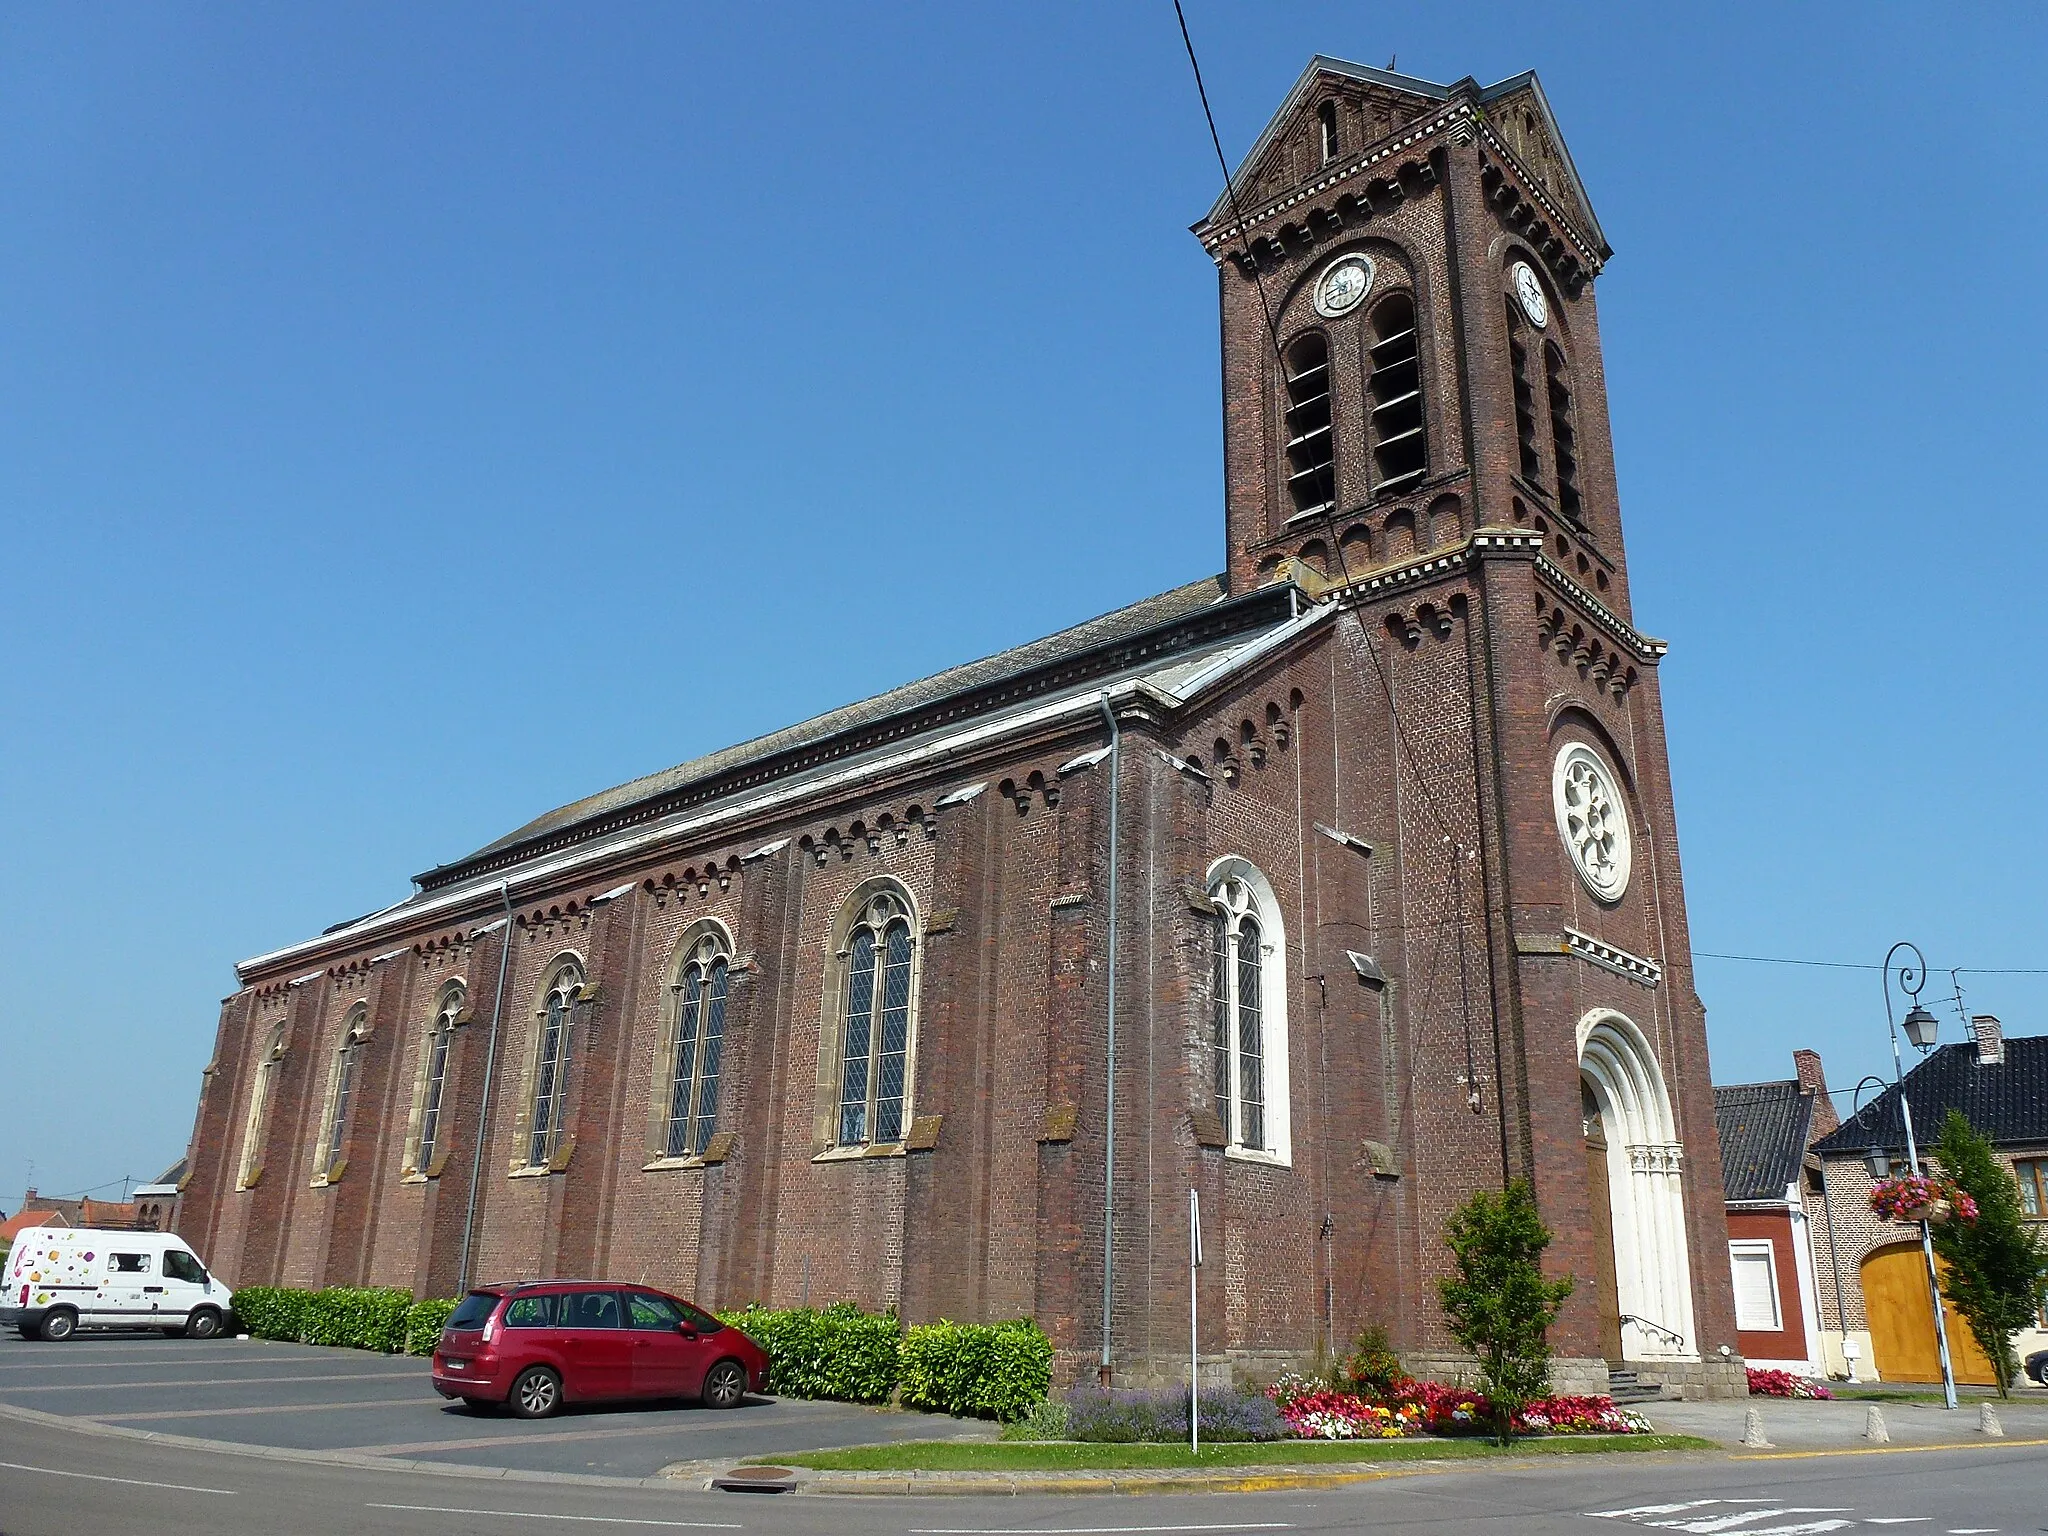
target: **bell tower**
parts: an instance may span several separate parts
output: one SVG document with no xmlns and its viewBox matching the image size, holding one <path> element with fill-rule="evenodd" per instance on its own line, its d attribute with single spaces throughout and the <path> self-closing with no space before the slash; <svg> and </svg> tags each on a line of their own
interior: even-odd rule
<svg viewBox="0 0 2048 1536">
<path fill-rule="evenodd" d="M 1389 1129 L 1411 1190 L 1409 1356 L 1448 1348 L 1426 1279 L 1444 1264 L 1441 1218 L 1471 1191 L 1527 1178 L 1557 1240 L 1546 1261 L 1579 1281 L 1552 1339 L 1569 1390 L 1603 1390 L 1610 1366 L 1704 1392 L 1741 1391 L 1741 1367 L 1717 1351 L 1735 1338 L 1703 1008 L 1694 992 L 1657 671 L 1666 646 L 1635 629 L 1609 430 L 1594 284 L 1611 252 L 1536 76 L 1449 85 L 1315 57 L 1195 232 L 1219 269 L 1223 353 L 1227 583 L 1234 593 L 1286 579 L 1337 610 L 1331 633 L 1364 722 L 1340 743 L 1339 798 L 1367 842 L 1386 841 L 1387 894 L 1408 937 L 1385 1025 L 1410 1097 Z"/>
</svg>

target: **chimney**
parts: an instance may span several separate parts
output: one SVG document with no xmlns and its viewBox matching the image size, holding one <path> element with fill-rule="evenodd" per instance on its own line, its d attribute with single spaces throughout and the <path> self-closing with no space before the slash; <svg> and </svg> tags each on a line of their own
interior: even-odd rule
<svg viewBox="0 0 2048 1536">
<path fill-rule="evenodd" d="M 1794 1051 L 1793 1057 L 1797 1079 L 1802 1090 L 1815 1096 L 1809 1134 L 1809 1144 L 1832 1132 L 1839 1124 L 1839 1119 L 1829 1096 L 1821 1057 L 1817 1051 L 1802 1048 Z"/>
<path fill-rule="evenodd" d="M 2005 1061 L 2005 1049 L 2001 1022 L 1996 1016 L 1981 1014 L 1972 1016 L 1971 1027 L 1977 1050 L 1976 1063 L 1981 1066 L 2003 1065 Z"/>
</svg>

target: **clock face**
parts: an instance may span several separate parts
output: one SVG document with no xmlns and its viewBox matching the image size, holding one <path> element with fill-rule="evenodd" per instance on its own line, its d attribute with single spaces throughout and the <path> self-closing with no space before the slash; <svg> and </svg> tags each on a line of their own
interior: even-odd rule
<svg viewBox="0 0 2048 1536">
<path fill-rule="evenodd" d="M 1540 281 L 1528 263 L 1518 261 L 1512 267 L 1510 276 L 1519 304 L 1530 323 L 1540 329 L 1546 325 L 1548 316 L 1548 301 Z"/>
<path fill-rule="evenodd" d="M 1358 305 L 1370 291 L 1374 275 L 1374 269 L 1370 259 L 1360 253 L 1341 257 L 1326 268 L 1316 284 L 1313 303 L 1318 313 L 1326 317 L 1335 317 L 1347 313 Z"/>
<path fill-rule="evenodd" d="M 1578 874 L 1595 897 L 1604 902 L 1617 902 L 1627 887 L 1631 865 L 1631 835 L 1626 811 L 1612 774 L 1599 754 L 1582 743 L 1571 743 L 1559 753 L 1553 770 L 1553 794 L 1557 825 Z"/>
</svg>

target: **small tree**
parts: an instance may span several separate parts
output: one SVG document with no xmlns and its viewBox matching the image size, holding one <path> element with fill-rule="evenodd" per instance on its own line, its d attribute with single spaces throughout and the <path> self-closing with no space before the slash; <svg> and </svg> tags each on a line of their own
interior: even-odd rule
<svg viewBox="0 0 2048 1536">
<path fill-rule="evenodd" d="M 1942 1287 L 1993 1366 L 2000 1395 L 2006 1396 L 2019 1367 L 2011 1343 L 2013 1334 L 2032 1325 L 2048 1273 L 2048 1243 L 2023 1220 L 2017 1181 L 1997 1157 L 1989 1140 L 1977 1131 L 1961 1111 L 1949 1109 L 1933 1152 L 1951 1179 L 1975 1200 L 1979 1211 L 1974 1221 L 1954 1220 L 1933 1229 L 1934 1248 L 1947 1267 Z"/>
<path fill-rule="evenodd" d="M 1512 1440 L 1514 1416 L 1529 1402 L 1544 1395 L 1549 1387 L 1547 1330 L 1575 1285 L 1570 1275 L 1555 1281 L 1545 1280 L 1540 1259 L 1553 1237 L 1540 1219 L 1528 1181 L 1516 1179 L 1499 1195 L 1483 1190 L 1474 1193 L 1448 1220 L 1444 1234 L 1457 1262 L 1457 1275 L 1438 1281 L 1442 1304 L 1453 1338 L 1479 1360 L 1482 1388 L 1494 1406 L 1496 1434 L 1503 1445 Z"/>
</svg>

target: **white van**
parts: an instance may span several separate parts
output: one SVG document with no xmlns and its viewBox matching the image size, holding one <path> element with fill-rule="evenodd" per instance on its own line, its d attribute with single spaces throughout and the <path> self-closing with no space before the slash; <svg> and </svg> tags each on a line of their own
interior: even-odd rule
<svg viewBox="0 0 2048 1536">
<path fill-rule="evenodd" d="M 212 1278 L 187 1245 L 173 1234 L 60 1227 L 33 1227 L 18 1234 L 8 1255 L 0 1297 L 0 1326 L 14 1326 L 25 1339 L 66 1340 L 78 1329 L 154 1329 L 191 1338 L 211 1338 L 221 1334 L 232 1303 L 232 1292 Z"/>
</svg>

